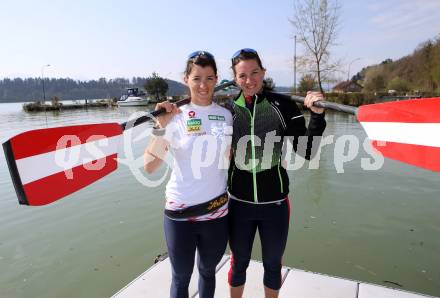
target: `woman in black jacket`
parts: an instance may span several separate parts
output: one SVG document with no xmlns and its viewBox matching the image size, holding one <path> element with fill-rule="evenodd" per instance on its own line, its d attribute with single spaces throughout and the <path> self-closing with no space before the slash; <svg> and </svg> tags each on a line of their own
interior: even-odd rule
<svg viewBox="0 0 440 298">
<path fill-rule="evenodd" d="M 315 101 L 324 99 L 321 93 L 308 92 L 304 105 L 311 109 L 311 117 L 307 128 L 304 117 L 295 103 L 287 96 L 275 93 L 264 87 L 265 70 L 256 51 L 252 49 L 241 49 L 232 56 L 232 67 L 237 85 L 241 88 L 241 92 L 234 101 L 233 110 L 233 137 L 232 144 L 233 160 L 229 169 L 228 190 L 231 199 L 229 207 L 230 225 L 229 241 L 232 254 L 229 278 L 231 297 L 242 297 L 246 276 L 246 270 L 249 264 L 255 232 L 258 228 L 261 241 L 264 275 L 265 297 L 277 297 L 281 284 L 281 276 L 282 258 L 287 240 L 290 212 L 290 204 L 287 196 L 289 192 L 289 180 L 285 168 L 281 166 L 283 144 L 285 140 L 291 141 L 295 151 L 307 159 L 311 157 L 313 136 L 321 136 L 326 126 L 323 109 L 312 106 Z M 305 136 L 305 150 L 300 150 L 301 136 Z"/>
</svg>

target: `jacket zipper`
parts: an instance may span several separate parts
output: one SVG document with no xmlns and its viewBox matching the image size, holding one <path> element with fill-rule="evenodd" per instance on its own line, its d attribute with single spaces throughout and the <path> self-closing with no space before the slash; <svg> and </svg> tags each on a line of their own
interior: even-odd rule
<svg viewBox="0 0 440 298">
<path fill-rule="evenodd" d="M 258 99 L 257 95 L 256 97 L 253 109 L 253 113 L 252 115 L 248 109 L 248 111 L 251 117 L 251 136 L 252 156 L 252 165 L 253 183 L 253 187 L 254 203 L 258 203 L 257 183 L 256 174 L 255 145 L 254 123 L 254 121 L 256 112 L 256 108 Z"/>
</svg>

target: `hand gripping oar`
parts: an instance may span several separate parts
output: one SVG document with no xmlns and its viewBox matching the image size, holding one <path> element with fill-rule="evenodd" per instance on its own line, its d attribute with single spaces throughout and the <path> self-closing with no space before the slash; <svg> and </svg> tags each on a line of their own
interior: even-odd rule
<svg viewBox="0 0 440 298">
<path fill-rule="evenodd" d="M 367 134 L 372 146 L 386 157 L 436 172 L 440 172 L 440 98 L 423 98 L 419 99 L 397 101 L 367 105 L 363 105 L 358 108 L 326 101 L 319 101 L 314 103 L 314 106 L 349 113 L 355 115 Z M 298 96 L 290 96 L 296 102 L 303 103 L 305 98 Z"/>
<path fill-rule="evenodd" d="M 45 205 L 60 199 L 96 181 L 117 169 L 117 150 L 124 130 L 141 124 L 163 113 L 165 109 L 160 109 L 147 116 L 142 116 L 136 119 L 127 128 L 127 121 L 121 124 L 115 123 L 90 124 L 40 129 L 23 132 L 3 143 L 3 147 L 13 184 L 20 204 L 36 206 Z M 223 89 L 234 84 L 232 80 L 216 87 L 215 91 Z M 190 97 L 177 102 L 177 107 L 190 102 Z"/>
</svg>

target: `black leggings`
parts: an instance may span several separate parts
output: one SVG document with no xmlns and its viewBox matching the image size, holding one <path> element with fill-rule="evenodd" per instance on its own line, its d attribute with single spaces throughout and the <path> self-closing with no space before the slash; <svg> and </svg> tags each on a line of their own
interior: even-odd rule
<svg viewBox="0 0 440 298">
<path fill-rule="evenodd" d="M 281 286 L 281 278 L 282 258 L 286 245 L 288 233 L 290 212 L 290 204 L 287 197 L 282 202 L 266 204 L 255 204 L 243 202 L 231 199 L 229 206 L 229 244 L 232 252 L 231 263 L 228 279 L 230 285 L 234 287 L 244 285 L 246 281 L 246 270 L 250 261 L 253 243 L 256 231 L 258 229 L 261 242 L 264 271 L 264 285 L 270 289 L 279 290 Z"/>
<path fill-rule="evenodd" d="M 198 252 L 197 264 L 199 272 L 199 279 L 198 283 L 199 297 L 204 298 L 210 298 L 214 297 L 215 287 L 215 270 L 225 251 L 228 239 L 228 215 L 221 218 L 205 221 L 177 221 L 164 217 L 164 228 L 167 247 L 170 260 L 172 267 L 172 282 L 170 292 L 170 297 L 175 298 L 188 298 L 188 288 L 193 270 L 196 248 Z"/>
</svg>

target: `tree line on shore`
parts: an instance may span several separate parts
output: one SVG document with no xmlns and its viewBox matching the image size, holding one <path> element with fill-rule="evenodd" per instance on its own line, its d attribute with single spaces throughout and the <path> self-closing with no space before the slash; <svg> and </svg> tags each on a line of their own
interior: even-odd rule
<svg viewBox="0 0 440 298">
<path fill-rule="evenodd" d="M 363 104 L 368 104 L 376 102 L 384 97 L 393 96 L 400 96 L 407 95 L 425 97 L 436 97 L 440 96 L 440 34 L 439 37 L 429 40 L 419 45 L 412 54 L 406 56 L 394 61 L 391 59 L 386 59 L 379 64 L 366 67 L 352 77 L 350 81 L 355 83 L 362 87 L 362 92 L 351 92 L 345 93 L 328 91 L 326 94 L 327 99 L 335 102 L 359 106 Z M 308 90 L 315 90 L 319 89 L 317 80 L 314 75 L 309 73 L 304 75 L 300 80 L 297 91 L 302 95 Z"/>
<path fill-rule="evenodd" d="M 366 67 L 352 77 L 351 81 L 355 82 L 363 87 L 362 92 L 346 93 L 327 93 L 328 99 L 336 102 L 353 105 L 360 105 L 374 102 L 379 98 L 388 94 L 391 89 L 398 95 L 410 94 L 424 97 L 439 96 L 440 92 L 440 36 L 419 45 L 412 54 L 396 60 L 387 59 L 379 64 Z M 125 78 L 108 79 L 102 78 L 97 80 L 81 81 L 68 78 L 51 78 L 45 80 L 45 94 L 46 100 L 56 97 L 62 100 L 92 99 L 99 98 L 118 98 L 127 87 L 147 87 L 146 81 L 156 78 L 154 72 L 152 77 L 134 77 L 130 80 Z M 0 81 L 0 102 L 16 102 L 43 101 L 42 78 L 16 78 L 12 79 L 6 78 Z M 297 91 L 303 93 L 308 90 L 318 89 L 319 85 L 314 75 L 309 73 L 301 78 Z M 175 81 L 165 79 L 168 87 L 165 95 L 181 95 L 187 93 L 187 87 Z"/>
<path fill-rule="evenodd" d="M 425 97 L 438 96 L 440 92 L 440 35 L 419 45 L 412 54 L 395 61 L 388 59 L 379 64 L 366 67 L 352 78 L 342 82 L 336 78 L 338 73 L 347 73 L 343 70 L 347 64 L 331 55 L 332 47 L 336 45 L 340 27 L 341 7 L 340 1 L 334 0 L 317 1 L 313 0 L 294 0 L 295 15 L 290 21 L 294 28 L 295 48 L 297 40 L 303 47 L 303 52 L 299 57 L 295 57 L 294 66 L 297 60 L 299 69 L 303 76 L 300 81 L 299 86 L 295 91 L 302 93 L 309 89 L 318 90 L 324 93 L 324 83 L 333 85 L 339 82 L 337 92 L 346 92 L 344 93 L 326 94 L 327 99 L 356 105 L 374 102 L 376 98 L 389 94 L 398 95 L 410 94 Z M 348 64 L 349 70 L 351 63 L 361 58 L 357 58 Z"/>
<path fill-rule="evenodd" d="M 142 88 L 145 84 L 148 78 L 140 77 L 133 77 L 131 80 L 126 78 L 119 78 L 111 79 L 101 78 L 97 80 L 82 81 L 69 78 L 46 78 L 44 82 L 46 100 L 48 101 L 55 96 L 62 100 L 96 99 L 97 98 L 119 98 L 124 91 L 125 88 L 136 87 Z M 43 100 L 43 83 L 41 78 L 5 78 L 0 81 L 0 102 L 31 102 Z M 187 88 L 184 84 L 168 79 L 164 79 L 168 86 L 167 95 L 181 95 L 187 93 Z"/>
<path fill-rule="evenodd" d="M 370 66 L 363 69 L 351 79 L 361 83 L 367 92 L 382 92 L 388 90 L 394 90 L 398 92 L 415 92 L 423 94 L 440 94 L 440 35 L 432 40 L 428 40 L 417 47 L 412 54 L 401 58 L 395 61 L 388 59 L 377 65 Z"/>
</svg>

